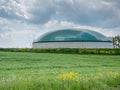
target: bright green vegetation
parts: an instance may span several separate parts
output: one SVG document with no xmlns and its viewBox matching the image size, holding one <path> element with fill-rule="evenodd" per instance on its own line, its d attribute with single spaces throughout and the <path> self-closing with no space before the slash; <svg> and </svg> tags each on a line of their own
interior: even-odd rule
<svg viewBox="0 0 120 90">
<path fill-rule="evenodd" d="M 114 55 L 115 56 L 109 55 L 86 55 L 66 54 L 58 54 L 40 53 L 36 53 L 18 52 L 0 52 L 0 90 L 120 90 L 120 56 Z"/>
</svg>

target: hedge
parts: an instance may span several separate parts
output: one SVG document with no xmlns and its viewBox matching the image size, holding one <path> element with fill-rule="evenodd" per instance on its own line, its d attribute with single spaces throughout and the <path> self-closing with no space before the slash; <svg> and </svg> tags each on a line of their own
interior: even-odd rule
<svg viewBox="0 0 120 90">
<path fill-rule="evenodd" d="M 113 49 L 104 48 L 103 50 L 103 48 L 95 49 L 88 49 L 84 48 L 86 49 L 76 48 L 56 48 L 52 49 L 50 48 L 46 49 L 42 49 L 38 48 L 37 49 L 31 48 L 0 48 L 0 51 L 4 51 L 17 52 L 27 52 L 42 53 L 58 53 L 73 54 L 94 54 L 109 55 L 120 55 L 120 48 L 116 49 L 115 48 Z"/>
</svg>

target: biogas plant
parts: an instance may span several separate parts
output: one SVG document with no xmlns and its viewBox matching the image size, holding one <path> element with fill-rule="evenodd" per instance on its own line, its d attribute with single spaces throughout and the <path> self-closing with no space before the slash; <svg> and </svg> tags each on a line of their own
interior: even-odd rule
<svg viewBox="0 0 120 90">
<path fill-rule="evenodd" d="M 50 32 L 47 33 L 38 38 L 37 40 L 33 42 L 33 48 L 113 48 L 113 44 L 112 41 L 107 38 L 107 37 L 100 33 L 95 31 L 82 29 L 65 29 L 61 30 L 57 30 Z"/>
</svg>

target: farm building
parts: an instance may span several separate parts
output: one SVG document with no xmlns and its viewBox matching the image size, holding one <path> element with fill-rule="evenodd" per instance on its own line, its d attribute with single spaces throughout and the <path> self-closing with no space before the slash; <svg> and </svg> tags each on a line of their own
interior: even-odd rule
<svg viewBox="0 0 120 90">
<path fill-rule="evenodd" d="M 111 41 L 105 36 L 100 33 L 99 33 L 95 31 L 80 29 L 63 29 L 65 30 L 60 30 L 49 32 L 40 37 L 35 41 L 33 43 L 33 48 L 113 48 L 113 44 L 112 41 Z"/>
</svg>

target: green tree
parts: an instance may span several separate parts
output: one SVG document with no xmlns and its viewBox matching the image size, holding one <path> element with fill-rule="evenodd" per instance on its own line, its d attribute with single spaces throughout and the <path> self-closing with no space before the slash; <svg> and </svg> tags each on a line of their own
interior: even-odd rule
<svg viewBox="0 0 120 90">
<path fill-rule="evenodd" d="M 114 48 L 120 48 L 120 36 L 118 35 L 114 37 L 113 38 L 113 44 Z"/>
</svg>

